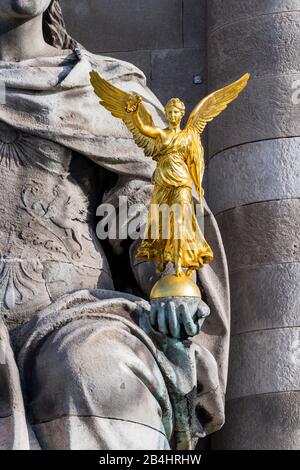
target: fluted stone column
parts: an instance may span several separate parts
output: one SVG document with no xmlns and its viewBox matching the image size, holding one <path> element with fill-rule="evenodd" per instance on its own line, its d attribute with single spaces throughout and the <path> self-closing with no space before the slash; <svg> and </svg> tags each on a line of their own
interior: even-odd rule
<svg viewBox="0 0 300 470">
<path fill-rule="evenodd" d="M 299 391 L 300 369 L 300 333 L 299 329 L 300 297 L 300 108 L 295 90 L 300 79 L 300 0 L 208 0 L 208 47 L 209 89 L 213 90 L 230 82 L 247 72 L 253 74 L 248 88 L 232 106 L 209 126 L 209 200 L 221 229 L 228 257 L 231 283 L 232 319 L 232 334 L 225 428 L 213 437 L 212 449 L 300 449 L 300 396 Z"/>
</svg>

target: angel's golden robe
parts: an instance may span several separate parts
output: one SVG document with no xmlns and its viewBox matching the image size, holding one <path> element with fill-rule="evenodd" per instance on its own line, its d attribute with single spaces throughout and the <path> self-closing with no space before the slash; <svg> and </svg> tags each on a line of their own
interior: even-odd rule
<svg viewBox="0 0 300 470">
<path fill-rule="evenodd" d="M 137 257 L 145 260 L 159 263 L 158 271 L 163 272 L 168 262 L 173 263 L 177 276 L 185 275 L 181 268 L 186 268 L 188 276 L 194 270 L 213 260 L 213 252 L 205 239 L 196 219 L 192 196 L 193 182 L 201 202 L 203 194 L 202 183 L 204 168 L 204 152 L 200 137 L 207 124 L 222 112 L 239 94 L 246 86 L 250 76 L 246 74 L 235 82 L 209 95 L 198 103 L 190 115 L 185 129 L 180 130 L 180 122 L 175 132 L 170 122 L 166 129 L 158 128 L 155 124 L 141 97 L 135 93 L 129 94 L 117 88 L 99 76 L 98 72 L 91 71 L 91 81 L 95 92 L 101 99 L 100 103 L 116 117 L 122 119 L 139 147 L 143 148 L 145 155 L 157 161 L 157 166 L 153 178 L 154 189 L 149 210 L 147 229 L 143 240 L 137 253 Z M 173 137 L 168 138 L 173 131 Z"/>
<path fill-rule="evenodd" d="M 154 186 L 149 211 L 147 229 L 143 240 L 137 253 L 137 257 L 149 261 L 158 262 L 160 271 L 164 270 L 167 263 L 172 262 L 176 267 L 179 262 L 181 266 L 191 269 L 201 268 L 204 264 L 213 260 L 213 252 L 205 239 L 196 219 L 192 195 L 192 183 L 200 180 L 204 170 L 203 151 L 199 138 L 195 142 L 192 130 L 191 132 L 184 130 L 174 136 L 169 144 L 160 148 L 154 158 L 158 163 L 152 179 Z M 198 192 L 202 195 L 202 189 L 197 187 Z M 172 207 L 177 209 L 173 211 L 167 209 Z M 162 225 L 167 223 L 168 227 Z"/>
</svg>

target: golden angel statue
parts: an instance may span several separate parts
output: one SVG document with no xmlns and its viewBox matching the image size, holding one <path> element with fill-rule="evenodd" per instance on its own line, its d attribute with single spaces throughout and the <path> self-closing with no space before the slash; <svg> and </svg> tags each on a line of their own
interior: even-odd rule
<svg viewBox="0 0 300 470">
<path fill-rule="evenodd" d="M 177 277 L 190 276 L 193 271 L 212 261 L 213 253 L 202 232 L 197 221 L 192 196 L 193 183 L 201 201 L 204 193 L 202 186 L 202 182 L 204 171 L 204 151 L 200 137 L 208 122 L 213 120 L 217 116 L 234 100 L 246 86 L 250 76 L 246 74 L 235 82 L 211 94 L 198 103 L 190 115 L 185 128 L 181 130 L 181 122 L 185 112 L 185 104 L 178 98 L 171 98 L 165 106 L 165 113 L 167 124 L 165 128 L 156 126 L 141 97 L 136 93 L 129 94 L 117 88 L 105 80 L 97 72 L 92 71 L 90 75 L 92 85 L 96 94 L 100 99 L 100 103 L 114 116 L 121 119 L 132 134 L 136 144 L 143 149 L 146 156 L 154 159 L 157 163 L 152 180 L 154 185 L 148 218 L 148 223 L 145 235 L 137 253 L 137 257 L 149 261 L 158 262 L 158 272 L 163 272 L 170 261 L 174 265 Z M 169 207 L 176 206 L 182 209 L 169 214 L 167 236 L 163 236 L 162 218 L 160 207 Z"/>
</svg>

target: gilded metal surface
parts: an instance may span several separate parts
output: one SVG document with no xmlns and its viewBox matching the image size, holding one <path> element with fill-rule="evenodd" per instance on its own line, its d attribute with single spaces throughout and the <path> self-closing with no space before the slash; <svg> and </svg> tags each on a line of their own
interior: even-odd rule
<svg viewBox="0 0 300 470">
<path fill-rule="evenodd" d="M 217 116 L 234 100 L 246 86 L 250 76 L 246 74 L 235 82 L 209 95 L 197 104 L 192 112 L 184 129 L 180 125 L 185 112 L 185 104 L 177 98 L 170 99 L 165 107 L 165 115 L 168 125 L 164 128 L 156 126 L 151 115 L 142 101 L 142 97 L 135 93 L 129 94 L 115 87 L 105 80 L 97 72 L 92 71 L 90 75 L 92 84 L 101 104 L 114 116 L 121 119 L 131 132 L 137 145 L 142 148 L 146 156 L 153 158 L 158 163 L 152 179 L 154 185 L 148 218 L 148 224 L 144 238 L 137 253 L 138 258 L 158 263 L 158 272 L 162 273 L 170 261 L 174 265 L 177 277 L 185 281 L 186 276 L 190 276 L 193 271 L 202 267 L 213 259 L 213 253 L 209 245 L 206 241 L 197 221 L 192 196 L 192 185 L 194 184 L 201 203 L 204 192 L 202 186 L 202 182 L 204 171 L 204 151 L 200 137 L 208 122 L 213 120 Z M 169 213 L 167 227 L 163 226 L 166 220 L 162 215 L 161 208 L 171 208 L 175 206 L 181 210 Z M 160 288 L 166 296 L 165 287 Z"/>
<path fill-rule="evenodd" d="M 166 297 L 201 297 L 200 289 L 188 276 L 182 276 L 168 275 L 163 277 L 158 281 L 157 281 L 152 290 L 150 295 L 151 299 L 161 298 Z"/>
</svg>

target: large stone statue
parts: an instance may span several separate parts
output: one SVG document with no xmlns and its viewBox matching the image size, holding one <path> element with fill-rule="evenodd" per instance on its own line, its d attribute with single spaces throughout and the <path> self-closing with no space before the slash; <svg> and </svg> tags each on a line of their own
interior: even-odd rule
<svg viewBox="0 0 300 470">
<path fill-rule="evenodd" d="M 145 85 L 144 75 L 132 65 L 110 58 L 90 54 L 66 34 L 58 0 L 5 0 L 0 3 L 0 81 L 6 86 L 5 103 L 0 106 L 0 169 L 1 173 L 0 206 L 0 284 L 1 308 L 0 331 L 0 449 L 185 449 L 192 448 L 199 438 L 218 430 L 224 422 L 224 397 L 227 369 L 229 313 L 226 259 L 216 222 L 205 203 L 205 234 L 215 254 L 215 261 L 197 272 L 203 300 L 196 305 L 183 305 L 185 314 L 181 316 L 181 338 L 175 338 L 166 326 L 174 309 L 183 309 L 179 301 L 158 305 L 160 323 L 150 324 L 147 297 L 158 277 L 154 264 L 135 259 L 140 242 L 113 240 L 102 246 L 96 235 L 96 208 L 102 202 L 108 202 L 118 208 L 119 196 L 126 196 L 132 207 L 149 203 L 153 165 L 135 145 L 128 130 L 98 105 L 89 82 L 89 72 L 93 69 L 110 82 L 142 97 L 158 124 L 162 123 L 163 107 Z M 201 330 L 193 327 L 195 307 L 203 318 L 211 311 Z M 112 249 L 122 257 L 122 263 L 113 263 Z M 131 285 L 125 285 L 131 271 L 133 275 Z M 128 260 L 124 277 L 124 260 Z M 119 292 L 120 285 L 126 292 Z"/>
</svg>

